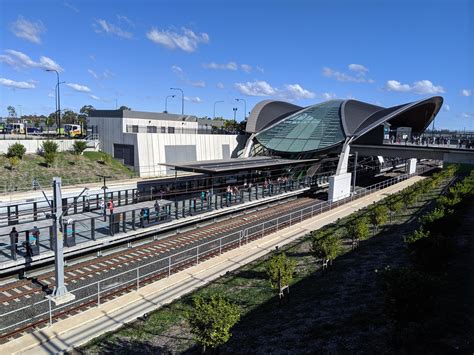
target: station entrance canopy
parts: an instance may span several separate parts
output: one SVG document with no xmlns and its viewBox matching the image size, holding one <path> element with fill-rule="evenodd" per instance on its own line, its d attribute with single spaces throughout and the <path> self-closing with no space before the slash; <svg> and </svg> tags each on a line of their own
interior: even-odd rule
<svg viewBox="0 0 474 355">
<path fill-rule="evenodd" d="M 187 162 L 183 162 L 174 164 L 170 163 L 160 164 L 162 165 L 173 168 L 177 171 L 183 171 L 197 173 L 202 173 L 212 175 L 230 173 L 234 173 L 242 171 L 263 170 L 271 168 L 277 168 L 281 169 L 305 166 L 316 163 L 319 159 L 294 160 L 278 158 L 279 157 L 268 157 L 259 157 L 239 158 L 223 160 L 214 160 Z"/>
</svg>

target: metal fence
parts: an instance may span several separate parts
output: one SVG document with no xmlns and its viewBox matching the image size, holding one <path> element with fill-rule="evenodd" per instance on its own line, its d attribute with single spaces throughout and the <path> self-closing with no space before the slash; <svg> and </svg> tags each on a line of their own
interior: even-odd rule
<svg viewBox="0 0 474 355">
<path fill-rule="evenodd" d="M 101 304 L 111 299 L 115 296 L 131 290 L 138 290 L 147 283 L 161 278 L 168 277 L 173 273 L 197 264 L 201 261 L 220 254 L 225 251 L 241 246 L 249 242 L 293 225 L 307 219 L 341 206 L 347 203 L 388 187 L 422 173 L 433 168 L 425 168 L 412 175 L 405 174 L 364 188 L 359 188 L 349 196 L 336 202 L 326 201 L 302 208 L 295 211 L 212 240 L 190 247 L 157 260 L 89 284 L 70 290 L 76 297 L 74 301 L 65 305 L 55 306 L 49 298 L 18 309 L 0 315 L 0 335 L 4 339 L 14 332 L 28 327 L 32 324 L 38 325 L 43 324 L 51 326 L 57 318 L 63 317 L 68 313 L 77 309 Z"/>
</svg>

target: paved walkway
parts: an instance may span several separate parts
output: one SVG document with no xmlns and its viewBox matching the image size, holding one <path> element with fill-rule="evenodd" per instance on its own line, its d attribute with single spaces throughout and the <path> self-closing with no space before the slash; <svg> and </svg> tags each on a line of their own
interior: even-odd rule
<svg viewBox="0 0 474 355">
<path fill-rule="evenodd" d="M 86 343 L 99 335 L 116 329 L 127 323 L 168 303 L 218 278 L 228 271 L 232 271 L 265 255 L 279 246 L 287 244 L 303 236 L 309 232 L 318 229 L 327 224 L 331 223 L 406 187 L 424 178 L 416 176 L 407 180 L 302 222 L 228 252 L 151 284 L 94 308 L 56 323 L 51 326 L 23 336 L 0 346 L 0 354 L 48 354 L 61 352 Z"/>
</svg>

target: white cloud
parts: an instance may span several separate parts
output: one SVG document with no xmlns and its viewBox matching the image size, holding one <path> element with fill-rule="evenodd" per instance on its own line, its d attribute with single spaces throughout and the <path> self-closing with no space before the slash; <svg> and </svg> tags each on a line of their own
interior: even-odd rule
<svg viewBox="0 0 474 355">
<path fill-rule="evenodd" d="M 21 81 L 19 82 L 4 78 L 0 78 L 0 84 L 7 87 L 17 89 L 33 89 L 36 87 L 34 83 Z"/>
<path fill-rule="evenodd" d="M 225 86 L 224 85 L 222 82 L 220 82 L 216 84 L 217 88 L 222 89 L 224 89 Z"/>
<path fill-rule="evenodd" d="M 127 16 L 117 14 L 117 19 L 121 22 L 123 22 L 130 26 L 135 26 L 134 22 L 130 20 Z"/>
<path fill-rule="evenodd" d="M 102 19 L 98 19 L 93 25 L 95 29 L 95 32 L 100 33 L 104 33 L 117 36 L 123 38 L 127 39 L 131 39 L 134 35 L 132 33 L 124 30 L 118 26 L 108 22 L 107 21 Z"/>
<path fill-rule="evenodd" d="M 189 84 L 194 87 L 199 87 L 204 88 L 205 86 L 205 82 L 201 80 L 197 80 L 199 81 L 189 81 Z"/>
<path fill-rule="evenodd" d="M 258 66 L 256 66 L 256 70 L 262 73 L 263 74 L 264 73 L 264 69 Z"/>
<path fill-rule="evenodd" d="M 244 72 L 249 73 L 252 71 L 252 66 L 251 66 L 247 64 L 241 64 L 241 68 Z"/>
<path fill-rule="evenodd" d="M 208 69 L 225 70 L 229 70 L 236 71 L 238 68 L 238 66 L 236 62 L 232 62 L 231 60 L 231 62 L 220 64 L 214 62 L 206 63 L 203 64 L 203 67 Z"/>
<path fill-rule="evenodd" d="M 235 83 L 236 89 L 242 94 L 249 96 L 271 96 L 276 94 L 277 90 L 270 85 L 270 84 L 265 81 L 257 81 L 252 82 L 240 83 Z"/>
<path fill-rule="evenodd" d="M 184 96 L 184 100 L 190 102 L 197 103 L 201 103 L 204 101 L 201 98 L 196 96 L 197 97 L 190 97 Z"/>
<path fill-rule="evenodd" d="M 322 93 L 322 97 L 326 100 L 331 100 L 337 97 L 336 96 L 334 93 L 323 92 L 325 93 Z"/>
<path fill-rule="evenodd" d="M 95 95 L 91 94 L 90 93 L 89 97 L 95 100 L 100 101 L 101 101 L 101 98 Z"/>
<path fill-rule="evenodd" d="M 42 22 L 40 21 L 33 22 L 26 19 L 20 15 L 14 23 L 12 24 L 11 29 L 12 31 L 17 37 L 25 39 L 33 43 L 40 44 L 41 40 L 40 35 L 46 30 Z"/>
<path fill-rule="evenodd" d="M 447 112 L 451 111 L 450 110 L 450 106 L 448 105 L 444 105 L 444 110 Z"/>
<path fill-rule="evenodd" d="M 430 94 L 437 94 L 445 92 L 443 87 L 434 85 L 431 81 L 427 80 L 415 81 L 412 85 L 406 84 L 402 84 L 401 82 L 394 80 L 390 80 L 386 82 L 385 89 L 389 91 L 404 92 L 411 92 L 417 94 L 423 95 Z"/>
<path fill-rule="evenodd" d="M 77 13 L 80 12 L 78 11 L 80 10 L 71 4 L 67 2 L 64 2 L 64 6 L 72 10 Z"/>
<path fill-rule="evenodd" d="M 12 66 L 17 69 L 24 67 L 36 68 L 53 70 L 57 70 L 58 72 L 62 72 L 63 68 L 52 59 L 45 56 L 41 56 L 38 62 L 33 61 L 29 56 L 21 52 L 8 49 L 10 50 L 5 50 L 6 55 L 0 55 L 0 61 Z"/>
<path fill-rule="evenodd" d="M 466 118 L 474 118 L 474 113 L 468 112 L 463 112 L 462 114 L 461 112 L 461 117 Z"/>
<path fill-rule="evenodd" d="M 99 75 L 94 71 L 92 69 L 88 69 L 88 71 L 95 79 L 99 79 Z"/>
<path fill-rule="evenodd" d="M 284 94 L 287 98 L 292 99 L 311 99 L 315 97 L 315 93 L 314 93 L 303 88 L 298 84 L 289 84 L 284 86 L 285 90 Z"/>
<path fill-rule="evenodd" d="M 322 74 L 329 78 L 333 78 L 338 81 L 345 82 L 369 83 L 376 82 L 372 79 L 365 78 L 369 70 L 364 66 L 360 64 L 350 64 L 348 67 L 349 70 L 355 72 L 355 75 L 353 75 L 338 71 L 332 69 L 328 67 L 324 67 Z"/>
<path fill-rule="evenodd" d="M 86 86 L 74 83 L 66 83 L 66 85 L 74 90 L 79 92 L 83 92 L 87 93 L 91 92 L 91 89 Z"/>
<path fill-rule="evenodd" d="M 468 97 L 472 95 L 472 90 L 467 89 L 463 89 L 462 91 L 461 89 L 461 95 L 464 96 Z"/>
<path fill-rule="evenodd" d="M 178 65 L 174 65 L 172 66 L 172 70 L 175 74 L 179 75 L 183 75 L 184 73 L 181 67 L 177 66 Z"/>
<path fill-rule="evenodd" d="M 350 69 L 348 70 L 354 71 L 358 73 L 366 73 L 370 71 L 364 66 L 360 64 L 349 64 L 348 68 Z"/>
<path fill-rule="evenodd" d="M 188 53 L 196 51 L 196 50 L 201 43 L 205 44 L 209 43 L 209 35 L 206 33 L 199 33 L 197 34 L 191 30 L 184 27 L 182 27 L 180 33 L 168 30 L 159 30 L 153 27 L 146 35 L 148 39 L 155 43 L 160 44 L 168 48 L 173 49 L 178 48 Z"/>
</svg>

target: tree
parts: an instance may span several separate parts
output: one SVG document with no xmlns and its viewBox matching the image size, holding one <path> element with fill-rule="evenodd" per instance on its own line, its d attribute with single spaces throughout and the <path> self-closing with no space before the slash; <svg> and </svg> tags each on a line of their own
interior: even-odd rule
<svg viewBox="0 0 474 355">
<path fill-rule="evenodd" d="M 191 327 L 191 332 L 198 343 L 203 346 L 203 352 L 205 352 L 207 347 L 211 348 L 215 348 L 229 340 L 231 336 L 230 329 L 240 320 L 240 312 L 238 306 L 229 302 L 220 295 L 212 295 L 209 299 L 205 299 L 200 296 L 193 298 L 194 303 L 192 312 L 186 314 Z"/>
<path fill-rule="evenodd" d="M 91 105 L 84 105 L 80 110 L 80 112 L 78 116 L 79 123 L 84 126 L 86 125 L 87 119 L 91 111 L 96 109 Z"/>
<path fill-rule="evenodd" d="M 16 156 L 9 156 L 8 158 L 10 166 L 10 170 L 14 170 L 16 166 L 18 166 L 20 162 L 20 159 Z"/>
<path fill-rule="evenodd" d="M 398 215 L 399 212 L 404 208 L 404 204 L 402 200 L 396 196 L 397 197 L 392 198 L 389 202 L 390 218 L 390 222 L 392 222 L 392 215 Z"/>
<path fill-rule="evenodd" d="M 330 261 L 334 260 L 339 254 L 341 250 L 341 240 L 337 235 L 333 234 L 326 235 L 320 231 L 313 231 L 311 234 L 311 250 L 315 257 L 321 259 L 323 263 L 323 268 Z"/>
<path fill-rule="evenodd" d="M 71 110 L 67 110 L 63 113 L 62 118 L 62 122 L 65 123 L 70 124 L 74 124 L 77 122 L 78 118 L 77 114 L 73 111 Z"/>
<path fill-rule="evenodd" d="M 353 242 L 353 243 L 357 243 L 359 240 L 363 240 L 367 238 L 369 235 L 369 225 L 368 218 L 364 216 L 361 216 L 357 218 L 355 222 L 349 224 L 347 228 L 347 231 Z"/>
<path fill-rule="evenodd" d="M 8 106 L 7 109 L 8 113 L 10 118 L 17 118 L 17 116 L 15 108 L 12 106 Z"/>
<path fill-rule="evenodd" d="M 43 142 L 42 146 L 43 156 L 45 160 L 46 165 L 49 167 L 53 164 L 56 157 L 57 153 L 59 147 L 57 143 L 49 140 L 47 140 Z"/>
<path fill-rule="evenodd" d="M 75 154 L 78 155 L 82 155 L 82 154 L 87 148 L 87 142 L 83 141 L 76 140 L 74 143 L 73 148 Z"/>
<path fill-rule="evenodd" d="M 130 110 L 132 109 L 128 107 L 123 105 L 124 106 L 120 106 L 119 109 L 120 110 L 124 111 L 125 110 Z"/>
<path fill-rule="evenodd" d="M 378 229 L 378 227 L 386 223 L 388 218 L 388 208 L 384 205 L 377 205 L 372 211 L 371 217 L 371 221 L 373 226 L 373 235 Z"/>
<path fill-rule="evenodd" d="M 51 113 L 44 121 L 47 127 L 47 131 L 49 132 L 50 131 L 50 127 L 55 124 L 56 118 L 56 113 Z"/>
<path fill-rule="evenodd" d="M 287 289 L 289 293 L 289 285 L 293 277 L 293 274 L 296 267 L 296 261 L 293 260 L 287 257 L 285 253 L 280 253 L 275 255 L 268 260 L 266 264 L 266 271 L 269 278 L 270 283 L 271 287 L 277 290 L 279 296 L 280 302 L 283 297 L 283 293 L 284 289 Z"/>
<path fill-rule="evenodd" d="M 24 145 L 20 143 L 14 143 L 8 147 L 7 156 L 8 158 L 12 157 L 16 157 L 19 160 L 21 160 L 26 152 L 26 149 Z"/>
<path fill-rule="evenodd" d="M 225 120 L 223 128 L 227 131 L 230 132 L 236 132 L 238 128 L 238 123 L 234 120 Z"/>
</svg>

